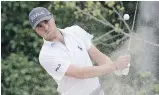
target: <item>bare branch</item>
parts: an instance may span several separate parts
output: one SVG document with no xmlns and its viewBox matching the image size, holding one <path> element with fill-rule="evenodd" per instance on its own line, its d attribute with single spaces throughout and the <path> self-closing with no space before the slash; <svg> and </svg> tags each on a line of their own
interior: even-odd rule
<svg viewBox="0 0 159 95">
<path fill-rule="evenodd" d="M 75 8 L 84 14 L 88 15 L 89 16 L 96 21 L 101 23 L 106 26 L 109 26 L 114 29 L 116 28 L 113 26 L 108 25 L 110 24 L 103 22 L 105 21 L 100 20 L 97 18 L 88 13 L 85 12 L 78 8 Z M 134 39 L 143 41 L 143 42 L 154 46 L 159 47 L 159 45 L 154 43 L 152 43 L 148 41 L 142 39 L 134 36 L 132 34 L 132 36 Z M 127 36 L 127 37 L 131 37 L 131 35 L 127 33 L 126 33 L 121 29 L 119 29 L 119 32 Z M 127 24 L 127 29 L 128 27 L 131 32 L 130 28 L 127 23 L 123 20 L 125 23 L 126 26 Z M 120 15 L 120 17 L 121 17 L 121 16 Z"/>
<path fill-rule="evenodd" d="M 131 31 L 131 30 L 129 26 L 119 13 L 114 7 L 112 7 L 115 13 L 117 13 L 119 17 L 123 22 L 129 31 L 130 33 Z"/>
<path fill-rule="evenodd" d="M 89 17 L 103 24 L 112 28 L 116 28 L 110 24 L 105 22 L 102 20 L 100 20 L 97 18 L 88 13 L 87 13 L 79 8 L 77 6 L 76 9 L 84 14 L 88 15 Z"/>
<path fill-rule="evenodd" d="M 115 38 L 122 35 L 123 34 L 118 34 L 120 35 L 116 35 L 111 37 L 110 38 L 105 40 L 99 41 L 96 43 L 93 44 L 96 45 L 102 44 L 102 43 Z"/>
<path fill-rule="evenodd" d="M 103 35 L 93 40 L 93 42 L 95 42 L 99 41 L 99 40 L 104 38 L 106 36 L 115 31 L 113 30 L 111 30 L 109 31 Z"/>
</svg>

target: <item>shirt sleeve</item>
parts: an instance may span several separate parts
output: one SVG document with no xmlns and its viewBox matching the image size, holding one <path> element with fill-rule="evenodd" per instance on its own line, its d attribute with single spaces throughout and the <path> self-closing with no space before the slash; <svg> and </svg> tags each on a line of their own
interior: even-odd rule
<svg viewBox="0 0 159 95">
<path fill-rule="evenodd" d="M 41 64 L 48 73 L 50 75 L 56 80 L 60 81 L 63 77 L 65 74 L 67 70 L 70 65 L 70 63 L 68 59 L 66 58 L 64 58 L 62 57 L 49 54 L 45 54 L 41 56 L 39 56 L 40 65 Z"/>
<path fill-rule="evenodd" d="M 89 50 L 92 45 L 92 42 L 91 41 L 94 36 L 90 34 L 80 27 L 76 25 L 76 26 L 73 27 L 76 28 L 76 32 L 75 30 L 76 34 L 76 38 L 77 36 L 84 44 L 87 50 Z"/>
</svg>

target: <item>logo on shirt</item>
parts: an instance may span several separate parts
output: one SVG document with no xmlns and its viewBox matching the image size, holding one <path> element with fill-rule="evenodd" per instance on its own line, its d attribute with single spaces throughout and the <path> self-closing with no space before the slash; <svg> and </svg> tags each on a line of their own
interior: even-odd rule
<svg viewBox="0 0 159 95">
<path fill-rule="evenodd" d="M 79 45 L 78 48 L 82 51 L 83 50 Z"/>
<path fill-rule="evenodd" d="M 55 70 L 55 71 L 59 70 L 59 69 L 61 66 L 61 64 L 58 64 L 58 66 Z"/>
</svg>

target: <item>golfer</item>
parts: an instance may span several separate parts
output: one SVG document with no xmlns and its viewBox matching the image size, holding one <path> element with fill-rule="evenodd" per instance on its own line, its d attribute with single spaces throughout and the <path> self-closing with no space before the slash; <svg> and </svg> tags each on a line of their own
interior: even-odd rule
<svg viewBox="0 0 159 95">
<path fill-rule="evenodd" d="M 33 29 L 39 36 L 43 38 L 44 42 L 39 55 L 39 61 L 41 65 L 47 72 L 50 76 L 52 76 L 58 85 L 57 91 L 62 95 L 89 95 L 96 89 L 100 86 L 98 76 L 101 76 L 108 73 L 111 73 L 116 70 L 122 69 L 126 67 L 130 61 L 130 56 L 120 56 L 116 61 L 112 62 L 110 58 L 102 53 L 92 44 L 91 39 L 94 37 L 88 33 L 83 29 L 80 27 L 76 25 L 69 27 L 64 28 L 66 29 L 60 29 L 56 27 L 55 20 L 50 12 L 45 8 L 41 7 L 36 7 L 38 8 L 33 8 L 31 12 L 29 14 L 29 20 L 31 25 Z M 93 66 L 91 59 L 98 64 L 97 66 Z M 104 95 L 104 93 L 102 90 L 97 94 L 100 95 Z"/>
</svg>

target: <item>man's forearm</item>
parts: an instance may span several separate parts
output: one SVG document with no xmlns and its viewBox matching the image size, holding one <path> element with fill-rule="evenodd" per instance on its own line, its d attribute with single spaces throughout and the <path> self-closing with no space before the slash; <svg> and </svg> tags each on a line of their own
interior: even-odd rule
<svg viewBox="0 0 159 95">
<path fill-rule="evenodd" d="M 102 54 L 99 56 L 98 57 L 95 61 L 98 65 L 110 64 L 114 62 L 107 56 L 103 54 Z"/>
<path fill-rule="evenodd" d="M 80 69 L 80 76 L 82 79 L 87 78 L 97 77 L 111 72 L 115 70 L 116 68 L 114 64 L 102 64 L 104 65 L 96 66 L 92 66 L 81 68 Z"/>
<path fill-rule="evenodd" d="M 88 51 L 89 54 L 92 60 L 94 61 L 99 65 L 107 64 L 108 62 L 108 64 L 113 62 L 112 61 L 112 60 L 107 56 L 98 50 L 96 47 L 92 45 L 92 46 Z"/>
</svg>

